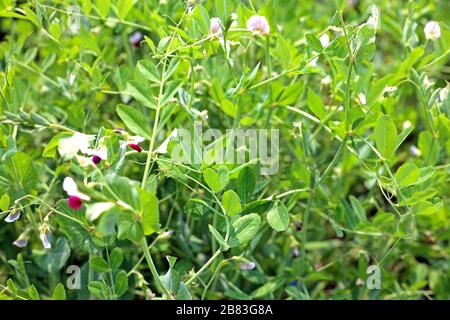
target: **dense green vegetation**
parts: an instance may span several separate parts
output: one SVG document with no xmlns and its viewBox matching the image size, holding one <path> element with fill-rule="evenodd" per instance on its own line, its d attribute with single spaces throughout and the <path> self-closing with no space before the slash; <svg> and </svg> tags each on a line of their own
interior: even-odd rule
<svg viewBox="0 0 450 320">
<path fill-rule="evenodd" d="M 0 299 L 449 299 L 450 181 L 450 101 L 448 93 L 450 40 L 449 1 L 271 0 L 184 0 L 0 0 Z M 229 143 L 243 131 L 261 133 L 265 129 L 280 142 L 269 140 L 269 158 L 252 157 L 252 148 L 262 144 L 260 135 L 241 148 Z M 203 132 L 219 133 L 200 146 L 194 141 L 200 125 Z M 222 151 L 227 156 L 246 155 L 244 161 L 213 161 Z M 191 159 L 176 157 L 179 150 L 194 153 Z M 192 140 L 184 138 L 182 134 L 192 133 Z"/>
</svg>

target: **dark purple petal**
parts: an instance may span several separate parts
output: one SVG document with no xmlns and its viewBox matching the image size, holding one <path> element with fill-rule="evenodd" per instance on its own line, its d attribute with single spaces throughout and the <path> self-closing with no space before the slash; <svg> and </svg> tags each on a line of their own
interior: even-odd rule
<svg viewBox="0 0 450 320">
<path fill-rule="evenodd" d="M 67 202 L 70 207 L 75 210 L 79 210 L 80 209 L 82 205 L 82 201 L 79 197 L 75 196 L 69 196 L 68 200 Z"/>
<path fill-rule="evenodd" d="M 92 158 L 93 163 L 97 165 L 98 164 L 100 163 L 102 159 L 97 155 L 93 155 Z"/>
</svg>

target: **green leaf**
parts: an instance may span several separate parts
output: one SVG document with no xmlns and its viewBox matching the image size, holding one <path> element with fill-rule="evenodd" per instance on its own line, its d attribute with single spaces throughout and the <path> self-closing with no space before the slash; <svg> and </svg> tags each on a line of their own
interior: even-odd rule
<svg viewBox="0 0 450 320">
<path fill-rule="evenodd" d="M 37 182 L 37 173 L 34 167 L 33 162 L 29 155 L 19 151 L 0 164 L 0 178 L 0 192 L 7 193 L 13 197 L 20 196 L 30 192 Z"/>
<path fill-rule="evenodd" d="M 432 165 L 435 164 L 439 157 L 440 150 L 439 145 L 439 140 L 433 138 L 433 134 L 429 131 L 422 131 L 419 135 L 418 146 L 422 154 L 423 159 L 425 159 L 429 162 L 427 163 Z"/>
<path fill-rule="evenodd" d="M 144 232 L 142 227 L 142 223 L 137 220 L 136 219 L 135 215 L 129 212 L 121 212 L 119 216 L 118 223 L 118 238 L 121 240 L 127 239 L 133 241 L 137 243 L 141 241 L 144 236 Z"/>
<path fill-rule="evenodd" d="M 92 269 L 97 272 L 108 272 L 109 270 L 108 262 L 102 257 L 98 256 L 93 256 L 89 259 L 89 263 Z"/>
<path fill-rule="evenodd" d="M 133 0 L 118 0 L 117 3 L 117 9 L 118 17 L 122 20 L 124 20 L 127 16 L 129 12 L 133 6 Z"/>
<path fill-rule="evenodd" d="M 175 296 L 176 300 L 192 300 L 192 297 L 189 291 L 186 286 L 183 282 L 180 282 L 180 285 L 178 291 Z"/>
<path fill-rule="evenodd" d="M 140 111 L 135 108 L 121 104 L 117 106 L 116 111 L 121 120 L 123 121 L 127 128 L 135 134 L 139 135 L 148 139 L 149 139 L 151 135 L 150 128 L 150 123 L 145 121 L 147 118 Z"/>
<path fill-rule="evenodd" d="M 229 173 L 225 166 L 221 166 L 223 167 L 220 167 L 216 170 L 212 168 L 206 168 L 203 172 L 203 177 L 208 186 L 216 193 L 217 193 L 224 189 L 228 183 L 229 181 Z"/>
<path fill-rule="evenodd" d="M 10 196 L 9 198 L 8 194 L 3 194 L 1 198 L 0 199 L 0 209 L 1 211 L 5 211 L 9 208 L 10 200 Z"/>
<path fill-rule="evenodd" d="M 25 13 L 25 15 L 30 22 L 34 24 L 38 29 L 42 28 L 42 23 L 40 18 L 28 7 L 23 7 L 22 9 Z"/>
<path fill-rule="evenodd" d="M 156 109 L 154 96 L 153 98 L 151 90 L 149 87 L 146 87 L 142 84 L 135 80 L 131 80 L 127 82 L 126 93 L 129 93 L 132 97 L 145 106 L 151 108 Z"/>
<path fill-rule="evenodd" d="M 29 286 L 27 291 L 29 296 L 31 300 L 40 300 L 39 294 L 37 290 L 34 285 L 31 285 Z"/>
<path fill-rule="evenodd" d="M 408 214 L 403 214 L 400 218 L 397 223 L 397 235 L 402 238 L 410 238 L 414 236 L 416 229 L 416 224 L 414 215 L 411 213 L 406 213 Z"/>
<path fill-rule="evenodd" d="M 49 273 L 55 273 L 62 269 L 66 264 L 70 256 L 71 251 L 68 242 L 66 238 L 61 237 L 57 239 L 55 244 L 53 245 L 51 249 L 43 250 L 33 250 L 33 259 L 40 269 Z"/>
<path fill-rule="evenodd" d="M 8 279 L 6 283 L 8 287 L 9 291 L 10 290 L 14 297 L 17 295 L 18 291 L 17 287 L 13 281 L 12 279 Z"/>
<path fill-rule="evenodd" d="M 324 105 L 321 99 L 318 95 L 316 95 L 312 89 L 308 88 L 307 95 L 307 104 L 310 110 L 321 120 L 325 118 L 326 116 Z"/>
<path fill-rule="evenodd" d="M 66 292 L 63 284 L 62 283 L 58 283 L 53 292 L 52 296 L 52 300 L 65 300 L 67 299 L 66 294 Z"/>
<path fill-rule="evenodd" d="M 110 173 L 105 176 L 105 180 L 108 184 L 111 189 L 118 198 L 127 205 L 136 210 L 140 209 L 139 208 L 139 194 L 135 187 L 135 182 L 126 177 L 120 176 L 114 173 Z M 115 197 L 109 192 L 105 192 L 112 198 Z"/>
<path fill-rule="evenodd" d="M 412 163 L 405 163 L 399 168 L 395 174 L 395 178 L 399 186 L 404 187 L 411 185 L 415 183 L 419 180 L 420 176 L 420 171 L 418 167 Z"/>
<path fill-rule="evenodd" d="M 389 116 L 385 115 L 379 118 L 374 132 L 375 136 L 375 140 L 377 148 L 381 155 L 385 159 L 389 159 L 394 153 L 397 143 L 397 130 L 394 122 Z"/>
<path fill-rule="evenodd" d="M 220 18 L 223 24 L 227 24 L 227 21 L 230 20 L 232 12 L 232 4 L 231 0 L 215 0 L 215 4 L 214 7 L 216 11 L 217 16 Z"/>
<path fill-rule="evenodd" d="M 100 281 L 91 281 L 88 285 L 88 289 L 95 297 L 106 299 L 104 298 L 108 297 L 109 291 L 108 286 L 104 283 Z"/>
<path fill-rule="evenodd" d="M 141 60 L 137 63 L 137 67 L 140 73 L 148 80 L 152 82 L 159 83 L 160 81 L 161 76 L 160 76 L 159 72 L 152 62 L 153 61 L 147 60 Z"/>
<path fill-rule="evenodd" d="M 285 206 L 282 202 L 275 202 L 270 209 L 267 214 L 267 219 L 268 223 L 274 230 L 279 231 L 283 231 L 288 227 L 289 223 L 289 216 L 287 208 Z"/>
<path fill-rule="evenodd" d="M 278 278 L 274 280 L 267 283 L 266 283 L 257 289 L 252 293 L 252 298 L 255 299 L 261 298 L 268 295 L 272 293 L 284 283 L 285 279 L 283 278 Z"/>
<path fill-rule="evenodd" d="M 72 136 L 70 133 L 66 132 L 61 132 L 52 137 L 52 138 L 45 148 L 42 155 L 43 157 L 54 158 L 56 155 L 58 147 L 58 143 L 61 138 L 64 138 Z"/>
<path fill-rule="evenodd" d="M 118 297 L 122 296 L 128 289 L 128 279 L 127 275 L 125 271 L 121 271 L 116 275 L 115 282 L 115 292 L 117 296 Z"/>
<path fill-rule="evenodd" d="M 212 225 L 208 225 L 210 231 L 216 240 L 219 244 L 221 249 L 224 253 L 226 251 L 230 248 L 229 246 L 221 235 Z"/>
<path fill-rule="evenodd" d="M 202 33 L 204 35 L 209 33 L 210 25 L 210 17 L 207 10 L 200 4 L 196 5 L 194 10 L 192 13 L 192 15 L 195 19 L 200 27 L 201 31 L 201 35 Z"/>
<path fill-rule="evenodd" d="M 96 7 L 100 16 L 103 18 L 106 18 L 109 13 L 111 2 L 110 0 L 96 0 Z"/>
<path fill-rule="evenodd" d="M 254 173 L 250 166 L 246 166 L 240 170 L 236 183 L 237 188 L 237 192 L 239 196 L 243 203 L 247 203 L 251 201 L 256 184 L 256 178 Z"/>
<path fill-rule="evenodd" d="M 175 81 L 170 81 L 167 85 L 165 89 L 162 97 L 160 102 L 160 106 L 165 106 L 166 104 L 170 102 L 170 100 L 174 97 L 177 92 L 179 88 L 182 84 L 182 82 L 178 80 L 173 80 Z"/>
<path fill-rule="evenodd" d="M 77 128 L 82 128 L 83 125 L 85 120 L 85 112 L 82 106 L 81 106 L 74 104 L 67 109 L 67 119 L 69 123 L 73 126 Z"/>
<path fill-rule="evenodd" d="M 232 102 L 227 99 L 223 99 L 221 103 L 221 107 L 225 114 L 226 114 L 232 117 L 233 118 L 235 118 L 237 113 L 237 107 Z"/>
<path fill-rule="evenodd" d="M 389 74 L 381 78 L 373 83 L 370 89 L 369 93 L 367 97 L 367 107 L 372 107 L 378 100 L 382 95 L 384 91 L 387 86 L 391 86 L 397 82 L 400 78 L 394 74 Z"/>
<path fill-rule="evenodd" d="M 122 265 L 123 259 L 122 249 L 117 247 L 112 250 L 109 257 L 111 269 L 117 269 Z"/>
<path fill-rule="evenodd" d="M 157 198 L 155 194 L 147 191 L 141 190 L 140 193 L 140 203 L 142 215 L 142 226 L 144 235 L 150 235 L 156 232 L 160 229 L 159 218 L 159 203 Z"/>
<path fill-rule="evenodd" d="M 228 190 L 223 194 L 222 199 L 222 205 L 228 215 L 232 217 L 238 214 L 242 211 L 242 209 L 239 197 L 233 190 Z"/>
<path fill-rule="evenodd" d="M 367 220 L 365 211 L 363 206 L 359 200 L 359 199 L 355 197 L 352 195 L 349 196 L 350 201 L 353 211 L 358 218 L 359 221 L 365 221 Z"/>
<path fill-rule="evenodd" d="M 205 212 L 205 210 L 208 206 L 208 204 L 204 201 L 200 199 L 192 198 L 194 199 L 189 199 L 185 206 L 184 205 L 184 210 L 187 214 L 191 215 L 202 216 Z"/>
<path fill-rule="evenodd" d="M 251 213 L 251 214 L 241 217 L 232 223 L 232 235 L 229 244 L 230 247 L 235 247 L 240 246 L 245 244 L 251 240 L 255 237 L 258 231 L 261 221 L 261 219 L 259 215 L 255 213 Z"/>
<path fill-rule="evenodd" d="M 314 34 L 310 33 L 309 33 L 305 35 L 306 40 L 308 44 L 314 51 L 318 52 L 322 52 L 323 48 L 319 38 Z"/>
</svg>

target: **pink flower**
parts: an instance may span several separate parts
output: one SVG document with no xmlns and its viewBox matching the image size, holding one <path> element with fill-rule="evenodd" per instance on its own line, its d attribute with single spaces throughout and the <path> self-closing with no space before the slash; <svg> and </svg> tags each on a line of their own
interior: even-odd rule
<svg viewBox="0 0 450 320">
<path fill-rule="evenodd" d="M 214 17 L 210 19 L 210 34 L 221 34 L 222 32 L 221 22 L 220 18 Z"/>
<path fill-rule="evenodd" d="M 121 142 L 120 144 L 122 148 L 128 146 L 140 153 L 143 150 L 140 144 L 142 142 L 146 139 L 140 136 L 128 136 L 128 134 L 124 133 L 122 133 L 126 140 Z"/>
<path fill-rule="evenodd" d="M 82 205 L 82 201 L 79 197 L 75 196 L 69 196 L 68 200 L 68 204 L 72 209 L 76 210 L 80 209 Z"/>
<path fill-rule="evenodd" d="M 438 22 L 434 21 L 429 21 L 425 26 L 424 31 L 426 39 L 433 40 L 437 39 L 441 37 L 441 32 L 440 27 Z"/>
<path fill-rule="evenodd" d="M 128 144 L 128 146 L 135 150 L 139 153 L 142 152 L 142 147 L 138 144 L 137 144 L 132 143 Z"/>
<path fill-rule="evenodd" d="M 82 204 L 82 200 L 90 201 L 90 197 L 80 192 L 74 180 L 70 177 L 66 177 L 64 180 L 63 185 L 63 189 L 68 193 L 69 197 L 67 202 L 70 207 L 75 210 L 79 210 L 81 208 Z"/>
<path fill-rule="evenodd" d="M 250 17 L 247 22 L 247 29 L 251 31 L 252 33 L 257 34 L 265 35 L 269 34 L 270 30 L 270 27 L 266 17 L 257 15 L 253 15 L 255 16 Z"/>
<path fill-rule="evenodd" d="M 141 142 L 145 141 L 145 138 L 137 135 L 133 136 L 130 136 L 127 132 L 120 128 L 116 128 L 118 129 L 115 129 L 115 132 L 121 135 L 124 140 L 120 142 L 120 146 L 121 148 L 125 148 L 128 146 L 140 153 L 143 149 L 140 145 Z"/>
</svg>

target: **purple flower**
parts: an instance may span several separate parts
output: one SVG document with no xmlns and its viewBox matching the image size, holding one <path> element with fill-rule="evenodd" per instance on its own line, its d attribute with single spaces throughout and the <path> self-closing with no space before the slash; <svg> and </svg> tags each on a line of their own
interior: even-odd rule
<svg viewBox="0 0 450 320">
<path fill-rule="evenodd" d="M 12 223 L 16 221 L 20 218 L 21 214 L 21 211 L 14 208 L 10 213 L 4 220 L 5 221 L 8 223 Z"/>
<path fill-rule="evenodd" d="M 253 262 L 246 262 L 248 263 L 243 263 L 239 264 L 240 269 L 244 271 L 248 271 L 253 270 L 256 266 L 257 265 Z"/>
<path fill-rule="evenodd" d="M 135 48 L 139 48 L 141 40 L 142 40 L 142 33 L 138 31 L 134 33 L 129 37 L 129 40 L 130 44 L 134 46 Z"/>
<path fill-rule="evenodd" d="M 23 248 L 27 246 L 28 242 L 28 239 L 25 238 L 21 239 L 20 237 L 14 241 L 13 244 L 14 245 L 19 248 Z"/>
</svg>

